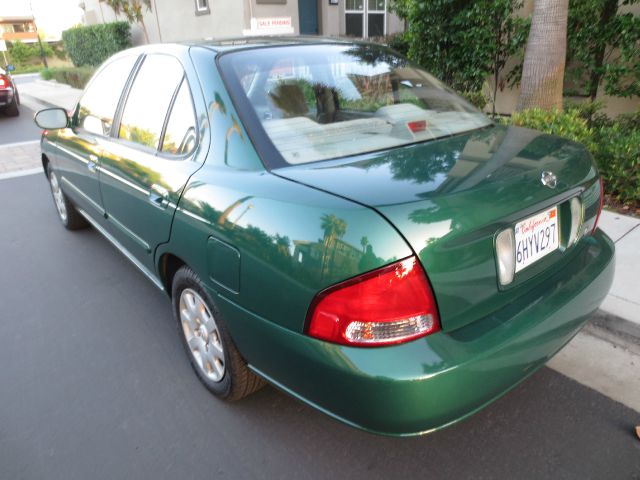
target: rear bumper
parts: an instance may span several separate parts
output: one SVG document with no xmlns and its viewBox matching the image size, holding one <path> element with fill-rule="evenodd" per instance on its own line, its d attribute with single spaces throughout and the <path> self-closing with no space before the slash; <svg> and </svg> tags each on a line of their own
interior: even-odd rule
<svg viewBox="0 0 640 480">
<path fill-rule="evenodd" d="M 413 435 L 428 432 L 459 421 L 505 393 L 541 366 L 575 335 L 598 307 L 611 287 L 614 270 L 614 247 L 610 239 L 599 230 L 594 236 L 583 239 L 581 247 L 567 267 L 507 307 L 483 319 L 452 332 L 441 332 L 403 345 L 369 349 L 340 346 L 322 342 L 277 326 L 220 297 L 218 302 L 238 347 L 254 370 L 294 396 L 344 422 L 372 432 L 390 435 Z"/>
<path fill-rule="evenodd" d="M 8 105 L 13 101 L 14 91 L 12 88 L 3 88 L 5 89 L 0 89 L 0 107 Z"/>
</svg>

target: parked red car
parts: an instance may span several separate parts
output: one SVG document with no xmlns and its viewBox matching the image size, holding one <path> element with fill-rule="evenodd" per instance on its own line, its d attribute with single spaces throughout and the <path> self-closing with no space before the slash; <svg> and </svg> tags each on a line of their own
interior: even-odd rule
<svg viewBox="0 0 640 480">
<path fill-rule="evenodd" d="M 6 67 L 6 70 L 0 67 L 0 111 L 9 116 L 19 116 L 19 107 L 20 101 L 17 88 L 12 78 L 8 72 L 12 69 L 10 65 Z"/>
</svg>

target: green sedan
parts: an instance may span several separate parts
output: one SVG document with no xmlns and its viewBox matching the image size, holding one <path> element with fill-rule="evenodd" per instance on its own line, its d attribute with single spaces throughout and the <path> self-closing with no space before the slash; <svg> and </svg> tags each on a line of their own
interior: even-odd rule
<svg viewBox="0 0 640 480">
<path fill-rule="evenodd" d="M 457 422 L 492 402 L 542 366 L 579 331 L 609 292 L 614 269 L 614 244 L 597 226 L 604 192 L 595 164 L 583 145 L 539 132 L 496 124 L 422 69 L 383 46 L 324 39 L 256 38 L 176 45 L 154 45 L 126 50 L 109 59 L 96 73 L 72 112 L 54 108 L 40 111 L 34 120 L 43 128 L 42 159 L 60 221 L 69 231 L 92 225 L 158 287 L 170 295 L 178 330 L 195 373 L 209 390 L 221 399 L 237 400 L 259 389 L 267 382 L 344 423 L 376 433 L 399 436 L 426 433 Z"/>
</svg>

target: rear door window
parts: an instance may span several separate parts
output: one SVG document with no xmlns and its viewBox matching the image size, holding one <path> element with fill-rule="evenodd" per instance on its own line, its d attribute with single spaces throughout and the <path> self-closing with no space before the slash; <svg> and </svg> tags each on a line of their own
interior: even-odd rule
<svg viewBox="0 0 640 480">
<path fill-rule="evenodd" d="M 175 155 L 185 155 L 191 152 L 195 147 L 197 138 L 196 133 L 196 123 L 191 94 L 186 78 L 182 82 L 174 101 L 162 142 L 162 152 Z"/>
<path fill-rule="evenodd" d="M 147 55 L 138 72 L 127 97 L 120 124 L 119 133 L 120 138 L 154 150 L 158 149 L 164 124 L 170 104 L 183 77 L 184 73 L 182 66 L 176 58 L 166 55 Z"/>
</svg>

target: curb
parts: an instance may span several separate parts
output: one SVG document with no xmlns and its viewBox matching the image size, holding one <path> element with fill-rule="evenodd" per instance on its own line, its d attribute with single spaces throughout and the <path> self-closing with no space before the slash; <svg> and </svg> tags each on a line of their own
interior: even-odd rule
<svg viewBox="0 0 640 480">
<path fill-rule="evenodd" d="M 636 345 L 640 345 L 640 325 L 635 322 L 631 321 L 602 310 L 598 309 L 593 315 L 588 324 L 594 328 Z"/>
</svg>

